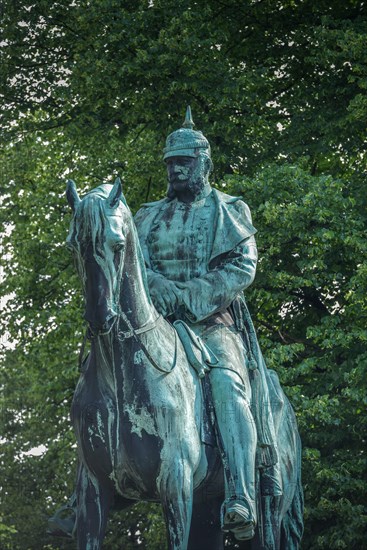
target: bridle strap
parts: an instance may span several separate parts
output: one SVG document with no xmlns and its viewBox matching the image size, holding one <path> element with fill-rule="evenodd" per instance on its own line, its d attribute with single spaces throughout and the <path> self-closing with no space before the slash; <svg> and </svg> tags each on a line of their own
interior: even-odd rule
<svg viewBox="0 0 367 550">
<path fill-rule="evenodd" d="M 106 336 L 111 333 L 112 330 L 115 325 L 116 322 L 118 317 L 116 316 L 115 316 L 111 325 L 105 332 L 100 332 L 94 333 L 88 325 L 87 332 L 87 338 L 90 340 L 92 340 L 97 337 L 102 336 Z"/>
<path fill-rule="evenodd" d="M 174 368 L 176 364 L 178 352 L 178 338 L 177 331 L 172 327 L 174 331 L 175 344 L 174 347 L 174 354 L 172 364 L 169 369 L 162 369 L 160 365 L 155 360 L 142 341 L 139 337 L 142 334 L 154 329 L 157 325 L 159 321 L 163 319 L 161 315 L 159 315 L 152 321 L 138 328 L 134 328 L 124 312 L 120 312 L 119 318 L 120 316 L 129 329 L 128 331 L 122 331 L 118 330 L 117 335 L 120 340 L 125 340 L 134 337 L 138 342 L 143 352 L 154 368 L 163 373 L 166 374 L 170 373 Z M 85 345 L 87 339 L 93 339 L 96 337 L 109 334 L 115 324 L 114 322 L 107 333 L 100 334 L 95 335 L 91 334 L 89 329 L 87 329 L 79 356 L 79 367 L 81 368 Z"/>
<path fill-rule="evenodd" d="M 83 363 L 83 358 L 86 344 L 87 340 L 89 337 L 89 329 L 87 328 L 85 332 L 82 344 L 80 350 L 78 358 L 78 366 L 80 371 L 81 371 Z"/>
<path fill-rule="evenodd" d="M 158 322 L 162 316 L 158 315 L 154 320 L 138 328 L 134 328 L 125 313 L 121 311 L 120 315 L 123 320 L 129 329 L 128 331 L 118 331 L 118 337 L 123 339 L 127 339 L 142 334 L 155 328 Z"/>
<path fill-rule="evenodd" d="M 174 368 L 176 364 L 178 352 L 178 338 L 177 331 L 172 327 L 174 331 L 175 344 L 174 345 L 174 354 L 172 364 L 169 369 L 163 369 L 155 360 L 142 341 L 138 336 L 155 328 L 158 322 L 162 319 L 162 315 L 158 315 L 152 322 L 146 324 L 139 328 L 135 329 L 134 328 L 124 312 L 121 312 L 121 316 L 124 321 L 130 330 L 125 332 L 121 331 L 118 331 L 118 337 L 123 339 L 127 339 L 133 337 L 137 340 L 143 352 L 154 368 L 163 373 L 166 374 L 170 373 Z"/>
</svg>

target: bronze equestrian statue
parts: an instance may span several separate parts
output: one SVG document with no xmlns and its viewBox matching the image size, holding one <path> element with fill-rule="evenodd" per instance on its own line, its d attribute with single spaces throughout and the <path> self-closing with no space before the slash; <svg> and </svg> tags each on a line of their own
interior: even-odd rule
<svg viewBox="0 0 367 550">
<path fill-rule="evenodd" d="M 102 184 L 80 200 L 73 182 L 68 182 L 67 197 L 74 214 L 67 242 L 74 253 L 85 297 L 85 317 L 89 327 L 91 350 L 84 364 L 74 396 L 71 415 L 78 443 L 79 467 L 76 490 L 77 508 L 76 532 L 79 550 L 101 549 L 109 510 L 115 504 L 128 506 L 139 500 L 159 501 L 163 507 L 170 550 L 223 550 L 224 534 L 229 532 L 252 549 L 294 550 L 298 548 L 303 529 L 303 498 L 300 475 L 301 447 L 294 414 L 275 373 L 266 368 L 242 291 L 255 279 L 257 252 L 249 207 L 239 198 L 229 196 L 212 188 L 208 181 L 212 165 L 209 143 L 202 133 L 195 130 L 189 107 L 183 127 L 168 136 L 164 152 L 169 184 L 167 198 L 143 205 L 134 221 L 123 194 L 119 178 L 114 185 Z"/>
</svg>

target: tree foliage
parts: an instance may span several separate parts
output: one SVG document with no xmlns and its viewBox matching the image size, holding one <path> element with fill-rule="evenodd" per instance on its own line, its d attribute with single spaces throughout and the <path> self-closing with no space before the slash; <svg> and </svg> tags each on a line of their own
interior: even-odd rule
<svg viewBox="0 0 367 550">
<path fill-rule="evenodd" d="M 363 492 L 364 488 L 365 459 L 360 440 L 366 429 L 365 403 L 366 385 L 364 380 L 366 364 L 366 303 L 364 292 L 367 270 L 361 259 L 366 257 L 366 241 L 363 235 L 366 222 L 365 210 L 358 210 L 348 182 L 327 175 L 313 176 L 298 166 L 269 166 L 252 179 L 232 178 L 235 190 L 242 190 L 255 211 L 255 223 L 261 230 L 258 237 L 260 260 L 257 282 L 250 295 L 252 307 L 269 367 L 277 371 L 296 410 L 304 448 L 304 485 L 307 499 L 305 548 L 363 548 L 365 521 Z"/>
<path fill-rule="evenodd" d="M 70 495 L 74 481 L 75 449 L 67 415 L 78 374 L 78 355 L 84 331 L 82 300 L 70 257 L 63 246 L 70 217 L 64 197 L 64 181 L 71 174 L 83 191 L 120 172 L 129 204 L 135 211 L 141 202 L 162 197 L 166 189 L 161 153 L 166 135 L 181 124 L 186 104 L 191 104 L 197 128 L 202 129 L 212 145 L 215 168 L 212 181 L 222 190 L 243 195 L 254 215 L 260 253 L 257 282 L 246 292 L 269 367 L 276 369 L 297 412 L 304 446 L 304 481 L 307 507 L 304 549 L 363 548 L 366 525 L 363 434 L 366 427 L 365 403 L 366 385 L 366 202 L 364 186 L 366 172 L 367 60 L 366 40 L 367 18 L 364 3 L 356 0 L 261 0 L 257 1 L 211 0 L 205 2 L 162 0 L 40 0 L 36 3 L 15 0 L 2 6 L 2 37 L 0 42 L 1 196 L 3 295 L 5 300 L 1 317 L 4 345 L 0 374 L 1 400 L 1 471 L 0 546 L 6 548 L 72 548 L 73 542 L 55 542 L 45 534 L 45 518 Z M 116 513 L 111 520 L 107 548 L 133 547 L 162 548 L 164 536 L 157 510 L 143 504 L 126 513 Z M 47 449 L 39 457 L 28 453 L 42 444 Z"/>
</svg>

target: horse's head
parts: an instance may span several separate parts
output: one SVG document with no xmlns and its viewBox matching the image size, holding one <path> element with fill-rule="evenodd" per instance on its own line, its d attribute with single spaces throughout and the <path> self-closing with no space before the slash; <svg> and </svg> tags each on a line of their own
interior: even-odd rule
<svg viewBox="0 0 367 550">
<path fill-rule="evenodd" d="M 74 214 L 67 240 L 67 246 L 73 251 L 76 261 L 78 272 L 82 281 L 86 304 L 85 317 L 93 334 L 107 333 L 112 327 L 119 312 L 119 296 L 126 237 L 128 232 L 130 215 L 122 193 L 121 180 L 117 178 L 114 185 L 103 184 L 89 193 L 81 200 L 78 195 L 75 184 L 69 179 L 66 195 Z"/>
</svg>

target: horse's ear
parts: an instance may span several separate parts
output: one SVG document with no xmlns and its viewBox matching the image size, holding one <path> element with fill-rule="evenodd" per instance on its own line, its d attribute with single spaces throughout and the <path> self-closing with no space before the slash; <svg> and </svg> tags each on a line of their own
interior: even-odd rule
<svg viewBox="0 0 367 550">
<path fill-rule="evenodd" d="M 74 212 L 81 201 L 80 199 L 77 191 L 75 182 L 72 180 L 68 180 L 67 183 L 66 194 L 67 200 L 69 204 L 73 211 Z"/>
<path fill-rule="evenodd" d="M 110 207 L 113 208 L 117 207 L 119 203 L 120 199 L 122 199 L 123 201 L 122 186 L 121 180 L 118 176 L 115 180 L 113 187 L 107 199 L 107 201 Z"/>
</svg>

